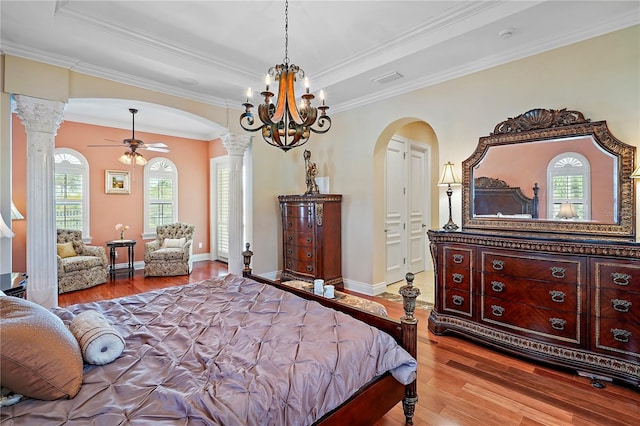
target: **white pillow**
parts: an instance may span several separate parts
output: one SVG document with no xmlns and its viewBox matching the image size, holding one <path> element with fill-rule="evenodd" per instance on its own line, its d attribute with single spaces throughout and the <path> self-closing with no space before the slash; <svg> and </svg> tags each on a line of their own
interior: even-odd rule
<svg viewBox="0 0 640 426">
<path fill-rule="evenodd" d="M 186 238 L 182 237 L 184 238 L 174 239 L 165 238 L 162 245 L 162 248 L 181 248 L 185 245 L 186 241 Z"/>
</svg>

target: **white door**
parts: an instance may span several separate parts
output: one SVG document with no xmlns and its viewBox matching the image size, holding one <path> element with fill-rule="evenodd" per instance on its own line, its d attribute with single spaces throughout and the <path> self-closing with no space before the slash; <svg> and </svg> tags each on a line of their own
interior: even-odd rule
<svg viewBox="0 0 640 426">
<path fill-rule="evenodd" d="M 407 248 L 406 239 L 406 205 L 405 184 L 406 180 L 405 153 L 405 145 L 404 141 L 392 139 L 387 148 L 385 167 L 386 186 L 385 191 L 385 207 L 386 211 L 385 222 L 386 278 L 388 284 L 402 280 L 406 272 L 406 252 Z"/>
<path fill-rule="evenodd" d="M 386 220 L 385 224 L 386 240 L 386 280 L 387 284 L 403 280 L 407 272 L 418 273 L 430 267 L 426 236 L 427 224 L 430 223 L 429 211 L 427 203 L 430 198 L 428 169 L 429 159 L 429 147 L 413 142 L 395 135 L 390 141 L 387 148 L 385 178 L 385 198 Z"/>
</svg>

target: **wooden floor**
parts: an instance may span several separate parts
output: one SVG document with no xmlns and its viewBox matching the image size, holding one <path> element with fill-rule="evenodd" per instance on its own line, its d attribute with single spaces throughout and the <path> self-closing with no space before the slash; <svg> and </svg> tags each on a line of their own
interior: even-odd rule
<svg viewBox="0 0 640 426">
<path fill-rule="evenodd" d="M 422 310 L 416 313 L 420 322 L 418 340 L 418 385 L 419 401 L 415 412 L 414 425 L 479 425 L 483 426 L 506 425 L 640 425 L 640 392 L 632 388 L 609 384 L 602 390 L 591 386 L 588 380 L 573 373 L 550 368 L 511 357 L 456 337 L 436 336 L 427 331 L 428 311 Z M 141 271 L 137 271 L 131 279 L 121 272 L 114 281 L 89 289 L 59 295 L 60 306 L 89 301 L 119 297 L 134 293 L 206 279 L 227 274 L 226 264 L 216 262 L 196 262 L 191 276 L 164 278 L 144 278 Z M 402 408 L 400 403 L 378 422 L 376 426 L 404 425 Z M 403 314 L 401 304 L 377 298 L 376 300 L 386 306 L 391 317 L 398 318 Z"/>
</svg>

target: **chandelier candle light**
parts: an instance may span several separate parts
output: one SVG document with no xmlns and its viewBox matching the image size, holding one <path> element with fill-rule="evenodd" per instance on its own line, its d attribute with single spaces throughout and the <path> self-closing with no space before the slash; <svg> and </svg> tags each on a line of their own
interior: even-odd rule
<svg viewBox="0 0 640 426">
<path fill-rule="evenodd" d="M 245 131 L 255 132 L 260 130 L 264 140 L 271 145 L 286 151 L 305 144 L 308 140 L 311 132 L 322 134 L 328 132 L 331 127 L 331 119 L 326 112 L 329 106 L 325 105 L 324 94 L 321 89 L 319 94 L 322 104 L 316 108 L 312 106 L 311 101 L 316 97 L 309 91 L 309 81 L 302 68 L 289 62 L 288 53 L 288 1 L 285 1 L 285 55 L 283 63 L 270 68 L 266 77 L 266 90 L 260 93 L 264 98 L 264 103 L 258 106 L 258 114 L 261 124 L 254 127 L 255 121 L 251 110 L 253 106 L 251 102 L 252 93 L 250 87 L 247 91 L 247 100 L 243 104 L 245 111 L 240 117 L 240 125 Z M 299 108 L 296 102 L 294 87 L 297 76 L 305 81 L 305 90 L 301 98 Z M 279 89 L 275 105 L 271 99 L 275 94 L 269 90 L 272 78 L 279 82 Z M 317 127 L 311 127 L 317 123 Z"/>
<path fill-rule="evenodd" d="M 120 232 L 120 240 L 124 240 L 124 231 L 130 229 L 128 225 L 118 224 L 116 224 L 115 227 L 116 230 Z"/>
</svg>

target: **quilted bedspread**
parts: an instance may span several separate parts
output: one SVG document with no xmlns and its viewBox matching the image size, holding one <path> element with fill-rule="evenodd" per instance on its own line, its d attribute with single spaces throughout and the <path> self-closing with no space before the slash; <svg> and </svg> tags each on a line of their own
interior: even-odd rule
<svg viewBox="0 0 640 426">
<path fill-rule="evenodd" d="M 103 313 L 126 340 L 125 351 L 113 362 L 104 366 L 85 365 L 83 383 L 79 393 L 74 399 L 53 401 L 24 400 L 13 406 L 2 408 L 0 419 L 3 424 L 185 425 L 309 425 L 339 405 L 361 387 L 386 371 L 392 370 L 395 378 L 406 384 L 415 378 L 417 362 L 388 335 L 344 314 L 265 284 L 233 275 L 150 292 L 123 298 L 54 309 L 67 325 L 79 312 L 89 309 Z"/>
</svg>

